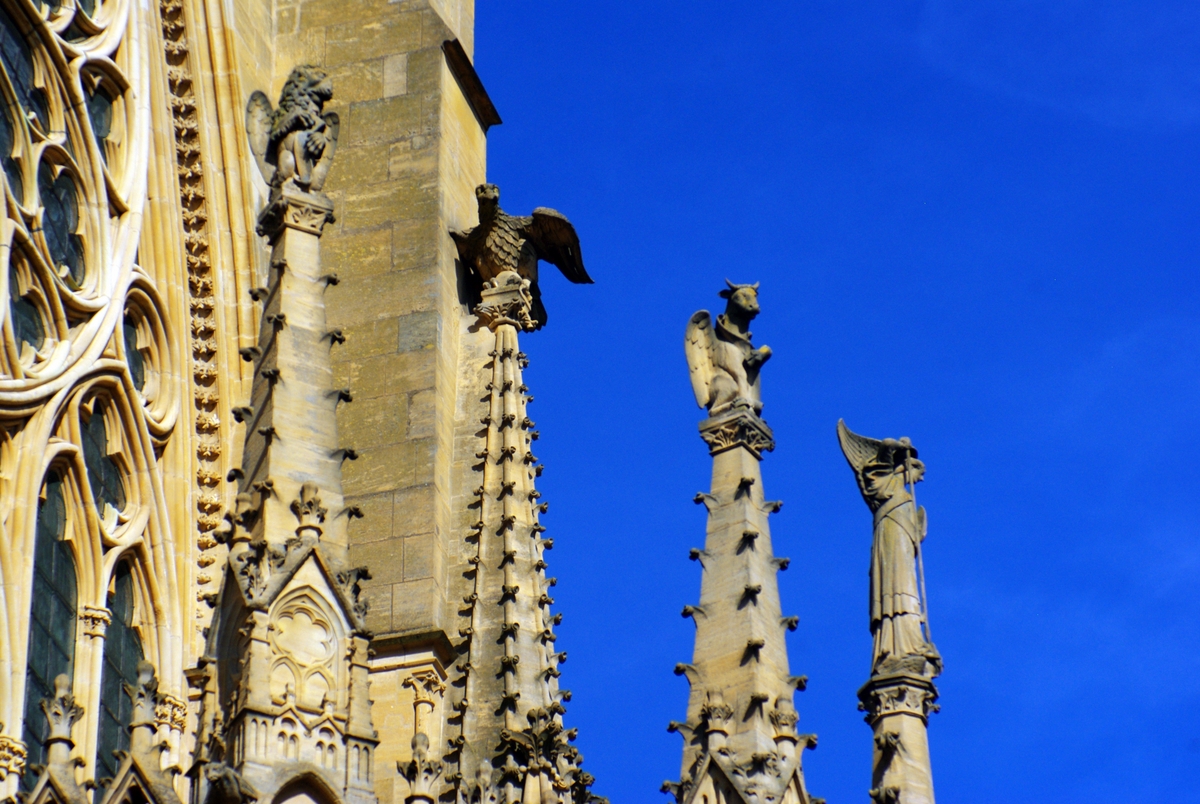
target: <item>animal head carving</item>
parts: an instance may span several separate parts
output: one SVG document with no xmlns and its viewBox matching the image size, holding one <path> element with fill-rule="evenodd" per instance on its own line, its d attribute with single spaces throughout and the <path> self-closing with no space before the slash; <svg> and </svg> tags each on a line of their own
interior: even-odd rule
<svg viewBox="0 0 1200 804">
<path fill-rule="evenodd" d="M 726 279 L 728 288 L 719 292 L 720 297 L 727 299 L 726 315 L 739 319 L 749 320 L 757 316 L 760 311 L 758 300 L 758 282 L 751 284 L 739 284 L 733 283 Z"/>
<path fill-rule="evenodd" d="M 299 65 L 292 70 L 281 92 L 279 107 L 284 112 L 298 108 L 315 109 L 319 112 L 325 102 L 331 99 L 333 92 L 331 80 L 325 70 L 312 65 Z"/>
</svg>

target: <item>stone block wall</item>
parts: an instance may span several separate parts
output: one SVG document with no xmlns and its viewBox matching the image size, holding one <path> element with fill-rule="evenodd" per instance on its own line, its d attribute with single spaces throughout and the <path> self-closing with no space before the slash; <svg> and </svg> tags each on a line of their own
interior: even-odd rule
<svg viewBox="0 0 1200 804">
<path fill-rule="evenodd" d="M 360 456 L 344 465 L 346 504 L 359 506 L 365 516 L 350 523 L 351 562 L 371 567 L 369 623 L 383 645 L 396 636 L 445 640 L 446 573 L 450 528 L 451 453 L 459 358 L 459 323 L 466 309 L 459 299 L 455 249 L 447 230 L 476 224 L 474 187 L 485 179 L 485 135 L 446 64 L 442 44 L 457 37 L 470 50 L 473 4 L 467 1 L 281 0 L 274 11 L 277 34 L 273 93 L 277 93 L 293 64 L 308 62 L 325 66 L 332 76 L 336 96 L 327 108 L 340 114 L 341 128 L 337 157 L 326 188 L 336 204 L 338 222 L 327 228 L 322 243 L 322 263 L 341 280 L 326 295 L 330 327 L 342 329 L 346 343 L 332 347 L 335 385 L 351 389 L 353 402 L 339 406 L 339 440 Z"/>
</svg>

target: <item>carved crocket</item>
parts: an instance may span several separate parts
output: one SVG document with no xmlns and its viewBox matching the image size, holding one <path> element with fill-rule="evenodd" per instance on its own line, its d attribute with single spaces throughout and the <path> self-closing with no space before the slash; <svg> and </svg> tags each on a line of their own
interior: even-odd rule
<svg viewBox="0 0 1200 804">
<path fill-rule="evenodd" d="M 476 187 L 479 225 L 464 232 L 451 231 L 463 264 L 476 274 L 486 287 L 503 271 L 513 271 L 531 282 L 532 316 L 538 329 L 546 324 L 547 316 L 538 285 L 538 261 L 543 260 L 556 266 L 569 281 L 578 284 L 593 284 L 585 268 L 576 231 L 568 219 L 553 209 L 539 207 L 529 216 L 511 216 L 499 207 L 499 188 L 491 183 Z"/>
</svg>

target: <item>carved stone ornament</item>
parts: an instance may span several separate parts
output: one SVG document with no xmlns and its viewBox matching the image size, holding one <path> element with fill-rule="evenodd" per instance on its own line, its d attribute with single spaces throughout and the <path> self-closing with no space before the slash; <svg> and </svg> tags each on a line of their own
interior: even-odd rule
<svg viewBox="0 0 1200 804">
<path fill-rule="evenodd" d="M 520 330 L 529 331 L 535 329 L 536 323 L 531 316 L 532 302 L 530 281 L 522 278 L 514 271 L 505 271 L 495 277 L 490 286 L 486 286 L 482 292 L 482 301 L 473 309 L 484 325 L 494 331 L 501 325 L 510 325 Z"/>
<path fill-rule="evenodd" d="M 775 447 L 772 430 L 766 423 L 748 408 L 740 407 L 727 410 L 723 414 L 704 420 L 700 425 L 701 438 L 708 444 L 710 451 L 713 455 L 738 446 L 744 447 L 756 457 L 761 458 L 762 453 L 773 451 Z"/>
<path fill-rule="evenodd" d="M 727 300 L 726 312 L 713 323 L 709 311 L 703 310 L 691 316 L 685 335 L 685 349 L 693 388 L 698 405 L 707 409 L 711 417 L 715 416 L 735 406 L 749 408 L 756 414 L 762 413 L 762 404 L 759 376 L 762 367 L 773 354 L 766 345 L 755 348 L 752 344 L 749 324 L 759 313 L 758 284 L 735 284 L 726 280 L 728 287 L 719 294 Z"/>
<path fill-rule="evenodd" d="M 336 113 L 324 113 L 322 106 L 332 98 L 332 83 L 327 73 L 321 67 L 302 65 L 293 69 L 283 87 L 277 109 L 272 109 L 270 101 L 264 93 L 257 91 L 252 94 L 246 109 L 247 130 L 252 150 L 264 179 L 274 191 L 290 183 L 304 191 L 316 193 L 321 191 L 337 145 L 340 122 Z"/>
<path fill-rule="evenodd" d="M 93 637 L 104 637 L 108 626 L 111 622 L 111 612 L 106 608 L 83 605 L 80 610 L 79 617 L 85 635 Z"/>
<path fill-rule="evenodd" d="M 322 506 L 318 487 L 313 483 L 307 482 L 302 485 L 298 498 L 291 503 L 291 510 L 300 522 L 295 532 L 302 538 L 307 535 L 318 539 L 322 533 L 321 524 L 325 522 L 327 509 Z"/>
<path fill-rule="evenodd" d="M 160 694 L 158 703 L 155 709 L 155 725 L 165 725 L 173 730 L 182 732 L 185 728 L 188 711 L 187 703 L 168 694 Z"/>
<path fill-rule="evenodd" d="M 873 679 L 858 691 L 859 710 L 866 712 L 864 719 L 868 724 L 874 724 L 879 718 L 900 713 L 916 716 L 927 722 L 928 716 L 939 711 L 940 707 L 936 702 L 939 696 L 936 686 L 926 678 L 914 675 L 899 675 Z"/>
<path fill-rule="evenodd" d="M 501 731 L 501 739 L 506 745 L 507 759 L 500 772 L 522 783 L 527 792 L 533 784 L 535 789 L 552 790 L 555 797 L 551 801 L 574 802 L 606 801 L 589 792 L 595 777 L 581 769 L 583 757 L 571 743 L 576 734 L 574 729 L 565 730 L 555 715 L 545 709 L 535 708 L 527 713 L 528 727 L 517 733 L 506 729 Z"/>
<path fill-rule="evenodd" d="M 476 187 L 479 225 L 465 232 L 451 231 L 462 262 L 482 283 L 484 288 L 495 287 L 501 274 L 513 272 L 526 281 L 530 297 L 532 322 L 526 329 L 537 329 L 546 324 L 547 316 L 538 285 L 538 261 L 542 260 L 555 265 L 569 281 L 579 284 L 591 284 L 592 280 L 584 268 L 578 236 L 567 218 L 554 210 L 542 207 L 535 209 L 531 216 L 511 216 L 498 207 L 499 188 L 491 183 Z"/>
<path fill-rule="evenodd" d="M 207 788 L 204 804 L 250 804 L 258 799 L 258 793 L 243 779 L 239 773 L 225 763 L 218 762 L 205 765 L 204 771 Z"/>
<path fill-rule="evenodd" d="M 870 571 L 870 628 L 874 638 L 872 675 L 910 673 L 933 678 L 942 672 L 942 658 L 928 636 L 927 603 L 924 593 L 922 553 L 927 527 L 925 510 L 915 505 L 915 485 L 924 478 L 925 469 L 909 439 L 872 439 L 854 433 L 840 420 L 837 429 L 842 450 L 854 474 L 864 500 L 873 514 L 873 538 Z"/>
<path fill-rule="evenodd" d="M 23 742 L 15 738 L 5 735 L 0 735 L 0 781 L 10 774 L 19 775 L 24 771 L 27 758 L 27 748 Z"/>
<path fill-rule="evenodd" d="M 435 787 L 443 772 L 442 763 L 429 759 L 430 741 L 424 733 L 418 732 L 411 741 L 413 756 L 407 765 L 398 764 L 398 768 L 409 782 L 411 794 L 405 800 L 411 804 L 418 802 L 433 802 L 437 796 Z"/>
<path fill-rule="evenodd" d="M 71 691 L 71 683 L 68 675 L 60 674 L 54 679 L 54 696 L 41 700 L 41 707 L 46 716 L 49 728 L 48 742 L 62 741 L 72 744 L 71 735 L 73 726 L 84 714 L 83 708 L 77 704 L 74 696 Z"/>
</svg>

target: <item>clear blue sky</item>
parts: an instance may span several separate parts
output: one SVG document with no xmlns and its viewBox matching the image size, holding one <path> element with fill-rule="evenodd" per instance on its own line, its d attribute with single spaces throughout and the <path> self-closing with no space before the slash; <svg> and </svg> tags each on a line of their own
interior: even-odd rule
<svg viewBox="0 0 1200 804">
<path fill-rule="evenodd" d="M 836 804 L 868 800 L 871 733 L 856 710 L 855 692 L 868 673 L 867 575 L 871 520 L 835 442 L 836 419 L 871 437 L 910 435 L 930 469 L 920 492 L 931 518 L 926 563 L 934 638 L 946 660 L 941 711 L 930 724 L 935 783 L 941 802 L 1199 802 L 1200 497 L 1192 465 L 1200 440 L 1200 5 L 1139 0 L 953 0 L 857 2 L 480 2 L 475 63 L 505 122 L 489 134 L 489 172 L 509 213 L 554 206 L 576 223 L 595 286 L 577 287 L 543 273 L 550 326 L 524 340 L 539 429 L 558 608 L 565 613 L 559 644 L 570 653 L 561 682 L 576 693 L 567 716 L 600 792 L 618 802 L 666 802 L 657 786 L 679 774 L 680 738 L 664 727 L 685 714 L 686 684 L 671 669 L 692 654 L 692 626 L 679 611 L 698 597 L 700 572 L 686 552 L 703 541 L 704 513 L 690 498 L 707 485 L 710 461 L 698 434 L 681 339 L 694 310 L 719 308 L 722 280 L 762 281 L 756 339 L 776 351 L 763 376 L 765 412 L 780 445 L 763 463 L 766 493 L 787 503 L 772 523 L 776 553 L 794 559 L 780 580 L 784 610 L 802 617 L 789 646 L 793 672 L 811 677 L 797 701 L 802 729 L 820 734 L 820 748 L 805 755 L 809 789 Z"/>
</svg>

